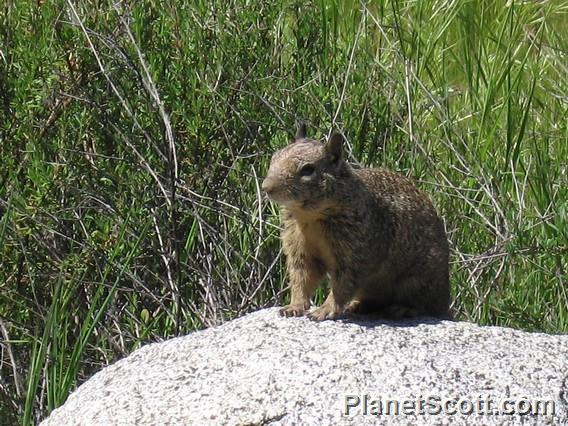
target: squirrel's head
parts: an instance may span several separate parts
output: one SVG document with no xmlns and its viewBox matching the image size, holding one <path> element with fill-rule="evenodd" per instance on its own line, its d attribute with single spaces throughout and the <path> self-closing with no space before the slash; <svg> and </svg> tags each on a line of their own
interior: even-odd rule
<svg viewBox="0 0 568 426">
<path fill-rule="evenodd" d="M 306 138 L 306 125 L 301 123 L 293 141 L 289 145 L 275 153 L 272 158 L 268 173 L 262 184 L 262 188 L 271 200 L 288 207 L 304 209 L 315 209 L 328 199 L 333 190 L 333 185 L 346 169 L 346 164 L 343 157 L 343 136 L 337 132 L 333 132 L 328 141 L 324 143 L 320 141 Z"/>
</svg>

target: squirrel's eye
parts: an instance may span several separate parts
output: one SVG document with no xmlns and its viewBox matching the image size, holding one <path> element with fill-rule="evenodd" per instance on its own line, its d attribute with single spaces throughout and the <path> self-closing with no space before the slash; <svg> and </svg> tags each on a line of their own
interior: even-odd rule
<svg viewBox="0 0 568 426">
<path fill-rule="evenodd" d="M 314 165 L 310 164 L 306 164 L 300 169 L 299 174 L 303 177 L 310 176 L 315 172 L 315 168 Z"/>
</svg>

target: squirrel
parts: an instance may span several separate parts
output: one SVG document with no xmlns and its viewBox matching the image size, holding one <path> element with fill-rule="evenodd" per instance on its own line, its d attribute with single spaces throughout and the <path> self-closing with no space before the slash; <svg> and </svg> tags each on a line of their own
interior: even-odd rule
<svg viewBox="0 0 568 426">
<path fill-rule="evenodd" d="M 281 235 L 291 293 L 290 304 L 280 309 L 280 314 L 287 317 L 307 315 L 310 319 L 318 321 L 338 318 L 358 313 L 376 313 L 385 318 L 397 319 L 420 316 L 449 317 L 449 247 L 443 223 L 429 198 L 406 177 L 384 168 L 354 168 L 344 159 L 342 134 L 335 130 L 326 143 L 306 137 L 306 125 L 301 123 L 292 143 L 273 154 L 267 175 L 261 185 L 268 198 L 280 205 L 283 228 Z M 309 313 L 311 299 L 319 283 L 327 273 L 330 279 L 330 291 L 322 305 Z"/>
</svg>

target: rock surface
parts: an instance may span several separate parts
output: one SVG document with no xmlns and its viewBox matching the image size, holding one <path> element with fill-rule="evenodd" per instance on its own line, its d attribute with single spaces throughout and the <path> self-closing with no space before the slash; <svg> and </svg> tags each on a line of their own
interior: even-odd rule
<svg viewBox="0 0 568 426">
<path fill-rule="evenodd" d="M 568 335 L 549 335 L 496 327 L 482 327 L 471 323 L 427 320 L 408 322 L 390 322 L 370 320 L 345 320 L 316 323 L 303 318 L 281 318 L 275 308 L 258 311 L 220 326 L 161 343 L 150 344 L 99 372 L 75 391 L 42 425 L 275 425 L 468 424 L 568 424 Z"/>
</svg>

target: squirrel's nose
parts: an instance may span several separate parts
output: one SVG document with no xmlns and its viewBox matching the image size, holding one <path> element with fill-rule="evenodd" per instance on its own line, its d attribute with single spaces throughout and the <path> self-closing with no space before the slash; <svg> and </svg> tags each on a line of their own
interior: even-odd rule
<svg viewBox="0 0 568 426">
<path fill-rule="evenodd" d="M 276 183 L 274 180 L 267 177 L 267 178 L 264 179 L 261 186 L 263 191 L 267 193 L 268 194 L 273 191 L 276 185 Z"/>
</svg>

